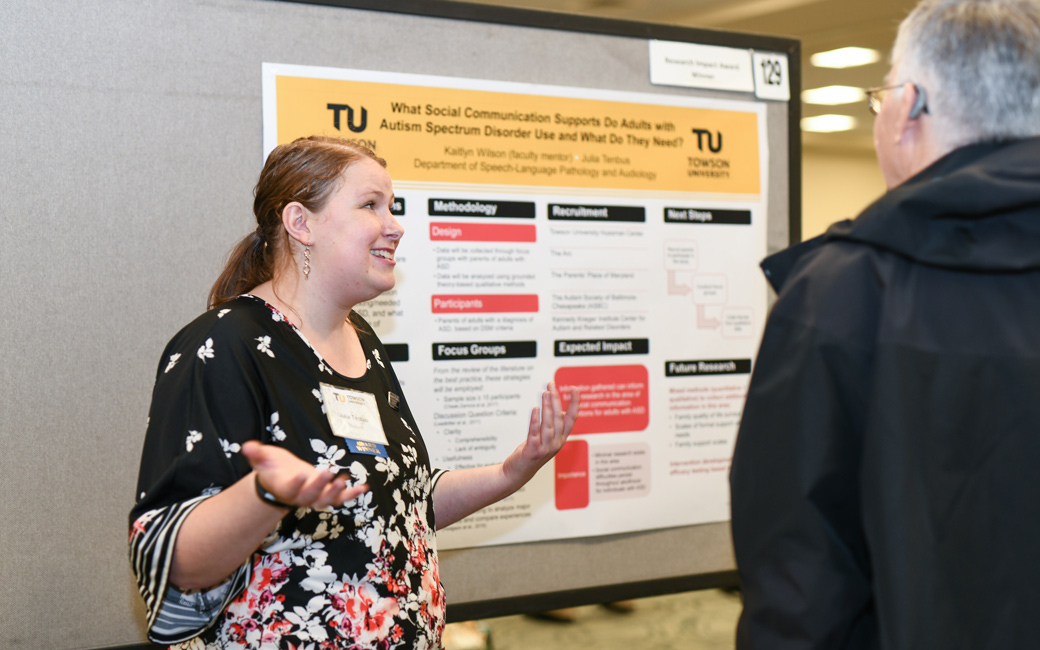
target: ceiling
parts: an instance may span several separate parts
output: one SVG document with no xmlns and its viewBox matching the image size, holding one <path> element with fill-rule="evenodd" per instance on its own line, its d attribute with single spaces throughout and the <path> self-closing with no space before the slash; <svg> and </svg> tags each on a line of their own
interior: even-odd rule
<svg viewBox="0 0 1040 650">
<path fill-rule="evenodd" d="M 484 4 L 563 12 L 611 18 L 789 37 L 802 41 L 802 90 L 829 85 L 844 85 L 864 88 L 880 85 L 887 70 L 888 55 L 899 23 L 918 0 L 469 0 Z M 871 131 L 873 120 L 864 102 L 835 106 L 802 105 L 803 117 L 832 113 L 851 115 L 858 123 L 852 131 L 826 134 L 803 133 L 803 144 L 807 147 L 847 149 L 872 149 Z M 877 49 L 882 55 L 880 62 L 855 68 L 837 69 L 814 68 L 809 62 L 811 54 L 846 46 L 857 46 Z"/>
</svg>

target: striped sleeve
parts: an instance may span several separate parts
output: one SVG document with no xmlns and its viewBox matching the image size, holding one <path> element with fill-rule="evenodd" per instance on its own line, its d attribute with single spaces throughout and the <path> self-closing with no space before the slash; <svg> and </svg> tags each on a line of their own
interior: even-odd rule
<svg viewBox="0 0 1040 650">
<path fill-rule="evenodd" d="M 180 528 L 189 515 L 207 496 L 200 497 L 143 513 L 132 525 L 130 539 L 130 560 L 137 584 L 146 606 L 148 638 L 154 642 L 162 644 L 179 643 L 195 637 L 215 622 L 220 613 L 247 585 L 251 575 L 251 563 L 247 562 L 241 566 L 222 584 L 206 592 L 181 592 L 169 579 L 175 542 Z"/>
<path fill-rule="evenodd" d="M 438 469 L 434 469 L 432 473 L 431 480 L 430 493 L 432 493 L 440 479 L 448 472 L 448 470 Z"/>
</svg>

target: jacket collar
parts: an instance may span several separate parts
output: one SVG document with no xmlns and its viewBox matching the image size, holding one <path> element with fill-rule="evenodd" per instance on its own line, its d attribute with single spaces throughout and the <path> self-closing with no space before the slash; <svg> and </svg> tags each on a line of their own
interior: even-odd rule
<svg viewBox="0 0 1040 650">
<path fill-rule="evenodd" d="M 789 272 L 803 255 L 831 241 L 850 241 L 872 246 L 930 266 L 988 272 L 1013 272 L 1040 268 L 1040 136 L 1021 140 L 970 145 L 954 150 L 899 186 L 886 193 L 856 218 L 832 225 L 824 235 L 798 244 L 763 261 L 762 266 L 770 282 L 778 291 Z"/>
</svg>

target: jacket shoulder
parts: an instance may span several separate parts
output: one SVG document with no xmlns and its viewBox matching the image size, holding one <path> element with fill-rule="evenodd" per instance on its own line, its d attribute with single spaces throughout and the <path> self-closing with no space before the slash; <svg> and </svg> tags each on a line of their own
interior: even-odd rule
<svg viewBox="0 0 1040 650">
<path fill-rule="evenodd" d="M 862 335 L 858 330 L 862 326 L 875 323 L 880 309 L 882 292 L 891 273 L 892 255 L 860 243 L 839 240 L 828 242 L 805 254 L 792 269 L 772 310 L 771 317 L 799 323 L 840 337 Z"/>
</svg>

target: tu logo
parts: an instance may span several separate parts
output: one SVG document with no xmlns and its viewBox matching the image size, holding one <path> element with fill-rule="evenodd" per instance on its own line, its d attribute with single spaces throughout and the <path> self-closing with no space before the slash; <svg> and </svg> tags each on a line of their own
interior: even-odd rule
<svg viewBox="0 0 1040 650">
<path fill-rule="evenodd" d="M 711 132 L 705 129 L 693 128 L 692 132 L 697 135 L 698 147 L 699 151 L 704 151 L 703 140 L 704 136 L 707 136 L 707 145 L 709 150 L 713 153 L 717 153 L 721 151 L 722 147 L 722 133 L 717 131 L 715 134 L 718 138 L 717 147 L 715 144 L 713 136 Z"/>
<path fill-rule="evenodd" d="M 355 111 L 351 106 L 344 104 L 338 104 L 328 103 L 327 108 L 333 111 L 333 125 L 336 130 L 340 130 L 341 117 L 341 113 L 345 110 L 347 114 L 346 119 L 347 125 L 350 131 L 357 133 L 363 132 L 367 126 L 367 110 L 362 106 L 360 110 L 360 123 L 355 125 L 354 120 Z"/>
</svg>

